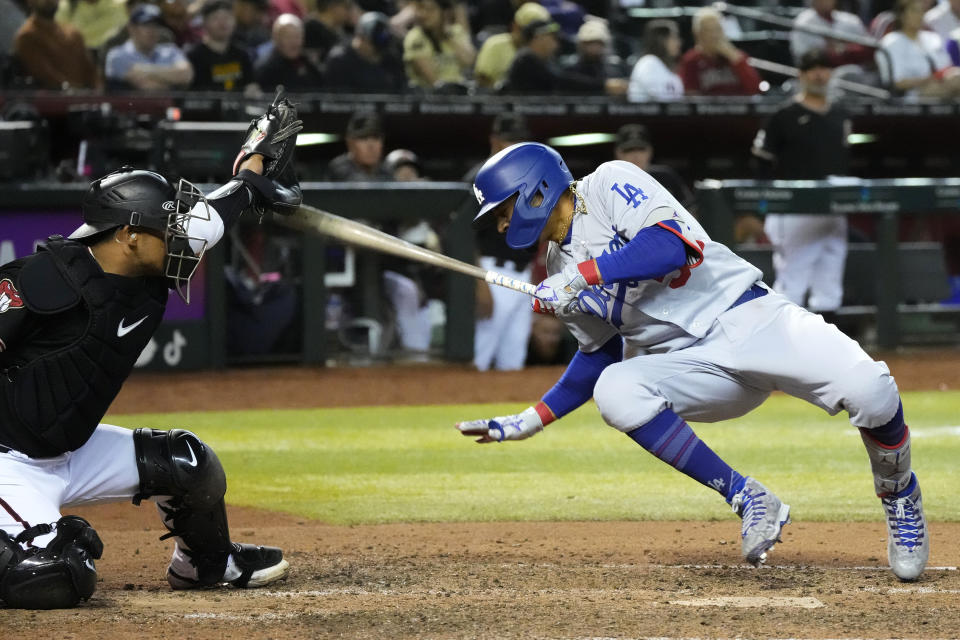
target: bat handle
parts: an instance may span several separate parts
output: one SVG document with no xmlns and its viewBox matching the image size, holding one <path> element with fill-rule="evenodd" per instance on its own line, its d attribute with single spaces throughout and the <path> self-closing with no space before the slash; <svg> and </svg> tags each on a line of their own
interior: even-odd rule
<svg viewBox="0 0 960 640">
<path fill-rule="evenodd" d="M 531 296 L 535 296 L 536 290 L 536 285 L 523 281 L 515 279 L 493 271 L 486 271 L 485 280 L 489 283 L 518 291 Z"/>
</svg>

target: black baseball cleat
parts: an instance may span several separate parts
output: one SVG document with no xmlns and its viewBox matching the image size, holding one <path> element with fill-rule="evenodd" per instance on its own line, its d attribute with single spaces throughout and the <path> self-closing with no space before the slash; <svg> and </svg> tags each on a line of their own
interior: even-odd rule
<svg viewBox="0 0 960 640">
<path fill-rule="evenodd" d="M 278 548 L 234 543 L 237 550 L 231 555 L 236 565 L 242 572 L 239 577 L 228 582 L 234 586 L 242 588 L 254 588 L 268 585 L 286 576 L 290 564 L 284 559 L 282 550 Z"/>
<path fill-rule="evenodd" d="M 196 562 L 185 550 L 178 547 L 167 571 L 167 580 L 173 590 L 206 589 L 228 584 L 240 588 L 254 588 L 266 586 L 281 579 L 287 575 L 289 564 L 283 557 L 283 552 L 279 548 L 237 543 L 231 543 L 234 549 L 226 561 L 220 560 L 221 569 L 214 575 L 219 577 L 210 580 L 209 562 L 199 570 Z"/>
</svg>

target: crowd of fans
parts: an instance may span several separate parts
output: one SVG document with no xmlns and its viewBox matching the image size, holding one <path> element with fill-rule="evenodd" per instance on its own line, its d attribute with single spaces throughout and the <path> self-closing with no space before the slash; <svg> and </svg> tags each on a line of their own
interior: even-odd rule
<svg viewBox="0 0 960 640">
<path fill-rule="evenodd" d="M 419 0 L 0 0 L 0 52 L 8 52 L 5 80 L 45 89 L 121 89 L 147 91 L 185 89 L 271 93 L 280 83 L 292 92 L 335 91 L 370 93 L 420 92 L 424 93 L 581 94 L 623 96 L 632 101 L 675 99 L 685 95 L 754 95 L 766 89 L 748 54 L 735 45 L 744 31 L 734 12 L 724 15 L 708 5 L 697 10 L 689 23 L 668 19 L 648 19 L 639 37 L 624 29 L 627 1 Z M 906 96 L 954 97 L 960 94 L 960 0 L 862 0 L 858 2 L 811 0 L 806 8 L 797 7 L 788 47 L 795 63 L 809 49 L 825 49 L 839 76 L 886 87 Z M 810 30 L 830 29 L 842 37 L 827 37 Z"/>
</svg>

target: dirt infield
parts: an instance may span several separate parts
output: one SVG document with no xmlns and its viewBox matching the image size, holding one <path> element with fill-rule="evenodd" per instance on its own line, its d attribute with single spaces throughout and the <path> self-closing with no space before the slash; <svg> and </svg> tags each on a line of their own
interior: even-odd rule
<svg viewBox="0 0 960 640">
<path fill-rule="evenodd" d="M 409 524 L 342 527 L 249 509 L 230 508 L 233 538 L 283 546 L 291 563 L 290 577 L 267 590 L 224 589 L 197 593 L 171 593 L 163 579 L 170 544 L 156 539 L 164 532 L 151 506 L 110 505 L 74 511 L 91 519 L 105 541 L 106 555 L 98 564 L 102 582 L 90 602 L 76 610 L 43 612 L 0 610 L 0 638 L 425 638 L 629 638 L 633 637 L 960 638 L 960 523 L 933 523 L 931 565 L 919 583 L 899 584 L 885 567 L 885 529 L 880 519 L 874 523 L 799 523 L 788 526 L 767 567 L 755 570 L 740 563 L 737 522 L 640 522 Z M 207 409 L 531 401 L 557 378 L 561 369 L 543 368 L 514 373 L 479 374 L 459 366 L 361 369 L 259 369 L 190 375 L 139 375 L 132 378 L 114 406 L 117 413 Z M 883 355 L 903 389 L 960 389 L 960 358 L 955 351 Z"/>
</svg>

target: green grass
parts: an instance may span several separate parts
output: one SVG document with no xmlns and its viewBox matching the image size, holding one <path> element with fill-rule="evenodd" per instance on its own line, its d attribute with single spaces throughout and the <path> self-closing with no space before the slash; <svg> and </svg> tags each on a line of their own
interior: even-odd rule
<svg viewBox="0 0 960 640">
<path fill-rule="evenodd" d="M 526 442 L 479 445 L 459 435 L 452 426 L 458 420 L 514 413 L 525 406 L 502 404 L 412 407 L 216 412 L 110 416 L 113 424 L 162 428 L 186 425 L 214 447 L 228 472 L 228 503 L 274 509 L 339 524 L 426 521 L 715 519 L 734 518 L 720 496 L 672 469 L 605 424 L 591 403 Z M 775 396 L 747 417 L 722 423 L 694 425 L 698 434 L 737 470 L 756 476 L 792 506 L 795 520 L 877 520 L 881 513 L 859 435 L 842 414 L 832 418 L 810 405 L 786 396 Z M 960 502 L 954 498 L 960 479 L 957 462 L 960 457 L 960 392 L 905 393 L 908 421 L 914 433 L 914 467 L 921 478 L 927 515 L 932 520 L 960 520 Z"/>
</svg>

